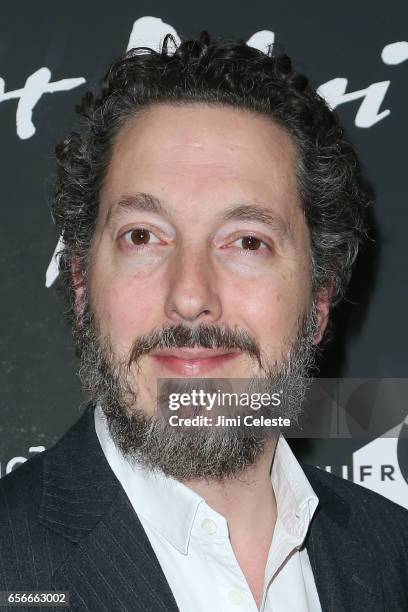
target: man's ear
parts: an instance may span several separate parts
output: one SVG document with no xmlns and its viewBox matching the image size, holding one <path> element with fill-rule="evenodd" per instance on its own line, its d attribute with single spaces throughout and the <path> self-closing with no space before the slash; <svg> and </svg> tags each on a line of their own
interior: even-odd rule
<svg viewBox="0 0 408 612">
<path fill-rule="evenodd" d="M 328 323 L 329 319 L 330 308 L 332 299 L 333 291 L 331 287 L 319 290 L 315 299 L 315 304 L 317 315 L 317 328 L 314 337 L 314 344 L 318 345 L 322 339 Z"/>
<path fill-rule="evenodd" d="M 73 256 L 71 263 L 71 275 L 75 297 L 75 312 L 78 317 L 83 313 L 84 307 L 83 296 L 85 288 L 85 279 L 82 271 L 80 265 L 79 260 L 77 256 Z"/>
</svg>

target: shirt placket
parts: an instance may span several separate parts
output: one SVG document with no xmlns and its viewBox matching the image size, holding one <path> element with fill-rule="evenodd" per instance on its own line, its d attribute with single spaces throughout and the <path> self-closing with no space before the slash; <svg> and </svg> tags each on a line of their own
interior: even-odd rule
<svg viewBox="0 0 408 612">
<path fill-rule="evenodd" d="M 225 519 L 210 508 L 206 504 L 202 504 L 199 509 L 191 535 L 200 549 L 205 558 L 211 573 L 211 584 L 217 591 L 217 600 L 221 603 L 217 611 L 223 612 L 259 612 L 244 575 L 237 561 L 230 542 L 227 523 Z"/>
</svg>

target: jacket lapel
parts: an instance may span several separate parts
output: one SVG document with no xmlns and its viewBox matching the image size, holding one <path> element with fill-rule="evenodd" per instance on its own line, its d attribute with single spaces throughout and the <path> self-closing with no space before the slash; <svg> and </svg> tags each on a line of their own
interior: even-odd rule
<svg viewBox="0 0 408 612">
<path fill-rule="evenodd" d="M 120 484 L 113 473 L 103 454 L 94 427 L 94 410 L 89 405 L 84 414 L 55 447 L 44 453 L 43 493 L 39 514 L 40 523 L 70 542 L 71 551 L 53 574 L 53 585 L 55 589 L 70 592 L 70 610 L 117 610 L 177 612 L 178 608 L 160 565 L 140 522 Z"/>
<path fill-rule="evenodd" d="M 302 466 L 312 486 L 319 498 L 319 506 L 313 518 L 306 541 L 306 545 L 322 607 L 323 612 L 355 612 L 364 611 L 377 612 L 385 610 L 382 595 L 381 582 L 377 560 L 372 557 L 361 537 L 364 527 L 359 523 L 358 516 L 354 521 L 349 504 L 332 489 L 327 487 L 316 475 L 316 470 Z"/>
</svg>

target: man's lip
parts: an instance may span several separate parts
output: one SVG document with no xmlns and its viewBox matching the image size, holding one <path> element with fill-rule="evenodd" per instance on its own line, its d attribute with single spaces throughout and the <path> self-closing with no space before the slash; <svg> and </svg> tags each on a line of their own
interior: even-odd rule
<svg viewBox="0 0 408 612">
<path fill-rule="evenodd" d="M 152 352 L 151 355 L 159 365 L 172 372 L 179 375 L 200 377 L 202 375 L 212 370 L 237 357 L 241 353 L 238 351 L 234 351 L 223 349 L 166 349 L 155 352 Z"/>
<path fill-rule="evenodd" d="M 183 348 L 181 349 L 162 349 L 152 352 L 151 355 L 157 357 L 170 357 L 185 360 L 198 360 L 230 355 L 238 353 L 240 351 L 228 349 L 209 349 Z"/>
</svg>

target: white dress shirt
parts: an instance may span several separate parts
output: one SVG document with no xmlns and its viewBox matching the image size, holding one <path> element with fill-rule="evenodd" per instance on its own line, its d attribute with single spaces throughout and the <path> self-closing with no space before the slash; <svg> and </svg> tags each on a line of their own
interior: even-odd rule
<svg viewBox="0 0 408 612">
<path fill-rule="evenodd" d="M 176 480 L 128 463 L 112 441 L 102 409 L 98 406 L 95 410 L 95 427 L 103 451 L 112 470 L 120 482 L 140 520 L 164 573 L 181 612 L 257 612 L 258 608 L 231 546 L 226 519 L 210 507 L 200 495 Z M 266 567 L 261 612 L 321 612 L 319 597 L 306 548 L 299 550 L 305 538 L 312 517 L 318 504 L 318 499 L 285 439 L 280 435 L 271 471 L 271 481 L 277 505 L 277 518 Z"/>
</svg>

